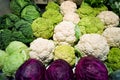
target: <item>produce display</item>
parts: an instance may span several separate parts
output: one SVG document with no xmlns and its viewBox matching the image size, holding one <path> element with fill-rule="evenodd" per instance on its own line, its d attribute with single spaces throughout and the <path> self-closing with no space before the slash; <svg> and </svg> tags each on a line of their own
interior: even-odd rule
<svg viewBox="0 0 120 80">
<path fill-rule="evenodd" d="M 120 1 L 118 0 L 60 0 L 53 0 L 43 7 L 42 5 L 35 4 L 34 0 L 10 0 L 10 7 L 11 13 L 0 16 L 0 80 L 120 80 Z M 82 3 L 76 3 L 80 1 Z"/>
</svg>

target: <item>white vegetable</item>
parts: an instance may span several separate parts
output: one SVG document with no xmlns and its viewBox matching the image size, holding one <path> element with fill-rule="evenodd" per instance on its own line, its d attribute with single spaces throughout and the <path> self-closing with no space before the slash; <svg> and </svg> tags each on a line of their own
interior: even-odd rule
<svg viewBox="0 0 120 80">
<path fill-rule="evenodd" d="M 109 45 L 109 46 L 113 47 L 117 47 L 120 48 L 120 28 L 118 27 L 111 27 L 106 29 L 105 29 L 102 35 L 106 38 Z"/>
<path fill-rule="evenodd" d="M 70 21 L 76 24 L 80 21 L 79 15 L 76 13 L 75 13 L 69 12 L 71 13 L 66 13 L 63 18 L 63 20 Z"/>
<path fill-rule="evenodd" d="M 67 13 L 74 12 L 77 10 L 77 6 L 76 3 L 75 3 L 71 1 L 64 1 L 60 6 L 61 13 L 63 14 L 63 15 Z"/>
<path fill-rule="evenodd" d="M 108 57 L 106 57 L 109 51 L 109 47 L 105 38 L 102 36 L 98 34 L 84 34 L 84 35 L 80 37 L 80 40 L 76 46 L 75 46 L 78 51 L 80 51 L 82 56 L 92 55 L 95 56 L 95 57 L 101 59 L 99 60 L 104 60 Z"/>
<path fill-rule="evenodd" d="M 102 21 L 106 24 L 105 25 L 106 28 L 111 27 L 117 27 L 119 24 L 119 16 L 113 12 L 111 11 L 103 11 L 96 17 L 99 17 L 101 20 Z"/>
<path fill-rule="evenodd" d="M 54 31 L 53 39 L 56 43 L 57 41 L 57 44 L 67 44 L 71 45 L 74 44 L 75 40 L 76 42 L 75 31 L 75 24 L 71 23 L 73 22 L 66 21 L 64 21 L 55 26 Z"/>
<path fill-rule="evenodd" d="M 65 0 L 58 0 L 58 1 L 60 4 L 64 2 L 65 1 L 67 1 Z M 76 0 L 67 0 L 68 1 L 76 2 Z"/>
<path fill-rule="evenodd" d="M 32 43 L 31 41 L 30 46 L 31 51 L 30 52 L 30 56 L 31 58 L 35 58 L 41 61 L 45 64 L 49 63 L 53 58 L 53 53 L 55 46 L 53 41 L 51 40 L 49 40 L 41 38 L 39 38 L 35 39 Z"/>
</svg>

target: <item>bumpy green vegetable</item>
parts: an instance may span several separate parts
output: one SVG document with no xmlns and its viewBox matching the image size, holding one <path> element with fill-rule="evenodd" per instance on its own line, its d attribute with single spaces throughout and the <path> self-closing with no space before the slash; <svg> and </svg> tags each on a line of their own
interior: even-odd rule
<svg viewBox="0 0 120 80">
<path fill-rule="evenodd" d="M 56 24 L 62 21 L 63 17 L 61 13 L 59 11 L 51 9 L 49 9 L 43 13 L 42 17 L 48 19 L 50 19 L 54 25 L 55 24 Z"/>
<path fill-rule="evenodd" d="M 76 60 L 74 48 L 68 45 L 60 45 L 58 46 L 57 46 L 54 52 L 54 60 L 58 59 L 62 59 L 66 61 L 71 65 L 73 66 L 74 65 Z"/>
<path fill-rule="evenodd" d="M 84 2 L 83 2 L 80 8 L 78 8 L 77 13 L 79 14 L 80 18 L 86 17 L 89 16 L 97 16 L 101 11 L 105 11 L 109 9 L 104 5 L 101 5 L 97 7 L 92 8 L 94 7 L 92 7 L 88 4 Z"/>
<path fill-rule="evenodd" d="M 25 20 L 32 21 L 37 18 L 40 17 L 40 13 L 35 6 L 31 5 L 26 6 L 24 9 L 23 9 L 21 13 L 21 17 L 25 19 Z"/>
<path fill-rule="evenodd" d="M 26 61 L 29 57 L 28 52 L 29 54 L 29 50 L 27 46 L 25 46 L 25 44 L 18 41 L 14 41 L 12 42 L 8 45 L 7 52 L 9 53 L 4 59 L 3 68 L 2 69 L 3 73 L 7 76 L 14 76 L 14 75 L 16 71 L 20 66 L 20 65 L 24 63 L 24 61 Z"/>
<path fill-rule="evenodd" d="M 52 1 L 53 2 L 48 2 L 48 3 L 45 9 L 47 9 L 45 10 L 51 9 L 59 11 L 60 9 L 60 8 L 58 4 Z"/>
<path fill-rule="evenodd" d="M 80 22 L 78 24 L 80 28 L 80 30 L 82 34 L 91 33 L 97 33 L 101 34 L 103 32 L 104 28 L 104 24 L 100 19 L 96 17 L 91 17 L 90 16 L 82 18 Z"/>
<path fill-rule="evenodd" d="M 38 18 L 34 20 L 32 24 L 32 27 L 34 36 L 39 37 L 46 38 L 47 39 L 52 37 L 53 33 L 53 31 L 54 27 L 52 23 L 49 19 L 42 18 Z"/>
<path fill-rule="evenodd" d="M 78 8 L 77 13 L 79 14 L 80 18 L 86 17 L 89 16 L 96 16 L 96 13 L 95 13 L 93 8 L 86 3 L 83 2 L 80 8 Z"/>
<path fill-rule="evenodd" d="M 105 62 L 107 66 L 111 68 L 111 69 L 115 71 L 116 70 L 120 69 L 120 49 L 118 48 L 111 48 L 111 49 L 108 55 L 107 60 L 106 62 Z"/>
</svg>

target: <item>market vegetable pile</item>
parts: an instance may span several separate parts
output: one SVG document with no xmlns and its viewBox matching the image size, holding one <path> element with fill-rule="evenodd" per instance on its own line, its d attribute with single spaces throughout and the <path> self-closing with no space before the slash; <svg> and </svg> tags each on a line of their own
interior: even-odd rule
<svg viewBox="0 0 120 80">
<path fill-rule="evenodd" d="M 11 13 L 0 16 L 0 80 L 120 80 L 120 0 L 83 0 L 81 4 L 77 3 L 77 0 L 54 0 L 50 2 L 44 7 L 44 11 L 42 11 L 41 7 L 32 0 L 11 0 L 10 5 Z"/>
</svg>

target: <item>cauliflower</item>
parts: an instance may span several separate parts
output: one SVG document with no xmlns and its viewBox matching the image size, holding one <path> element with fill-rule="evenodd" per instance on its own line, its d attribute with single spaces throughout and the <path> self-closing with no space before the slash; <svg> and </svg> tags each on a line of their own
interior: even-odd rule
<svg viewBox="0 0 120 80">
<path fill-rule="evenodd" d="M 75 24 L 71 23 L 73 22 L 64 21 L 55 26 L 54 30 L 53 39 L 57 44 L 66 44 L 73 45 L 76 40 L 75 33 Z"/>
<path fill-rule="evenodd" d="M 103 33 L 102 35 L 105 37 L 110 47 L 116 47 L 120 48 L 120 28 L 118 27 L 108 27 L 110 28 L 106 28 Z"/>
<path fill-rule="evenodd" d="M 29 54 L 31 58 L 33 58 L 37 59 L 41 61 L 46 65 L 53 59 L 53 53 L 55 46 L 53 41 L 51 40 L 49 40 L 41 38 L 38 38 L 36 39 L 32 42 L 30 44 L 30 48 L 31 50 Z"/>
<path fill-rule="evenodd" d="M 84 34 L 84 35 L 80 37 L 80 41 L 78 43 L 75 47 L 81 54 L 81 56 L 93 55 L 94 56 L 97 58 L 99 58 L 101 60 L 105 60 L 107 57 L 107 55 L 109 51 L 109 47 L 105 38 L 102 36 L 98 34 Z"/>
<path fill-rule="evenodd" d="M 73 66 L 75 64 L 76 60 L 74 48 L 69 45 L 60 45 L 56 47 L 54 53 L 54 60 L 58 59 L 62 59 L 66 61 L 71 65 Z"/>
<path fill-rule="evenodd" d="M 33 33 L 35 37 L 41 37 L 47 39 L 51 38 L 53 36 L 53 32 L 54 28 L 52 21 L 49 19 L 47 19 L 39 17 L 40 18 L 38 18 L 33 21 L 31 26 L 32 26 Z"/>
<path fill-rule="evenodd" d="M 104 22 L 106 28 L 111 27 L 117 27 L 119 24 L 119 16 L 113 12 L 111 11 L 101 11 L 103 12 L 99 13 L 100 14 L 96 16 L 100 18 L 102 22 Z"/>
<path fill-rule="evenodd" d="M 87 34 L 92 33 L 96 33 L 101 34 L 103 32 L 104 28 L 104 23 L 97 17 L 87 16 L 89 17 L 86 17 L 82 18 L 78 24 L 80 28 L 82 34 L 86 34 L 87 32 Z"/>
<path fill-rule="evenodd" d="M 66 13 L 63 18 L 63 20 L 70 21 L 76 24 L 80 21 L 79 15 L 76 13 L 71 13 L 73 12 L 69 13 Z"/>
<path fill-rule="evenodd" d="M 74 2 L 70 1 L 66 1 L 62 2 L 62 4 L 60 6 L 60 10 L 63 15 L 67 13 L 74 12 L 77 10 L 77 6 Z"/>
<path fill-rule="evenodd" d="M 120 49 L 118 48 L 111 48 L 108 55 L 107 60 L 106 59 L 105 64 L 110 68 L 112 68 L 112 70 L 115 70 L 113 71 L 118 70 L 120 69 Z"/>
</svg>

